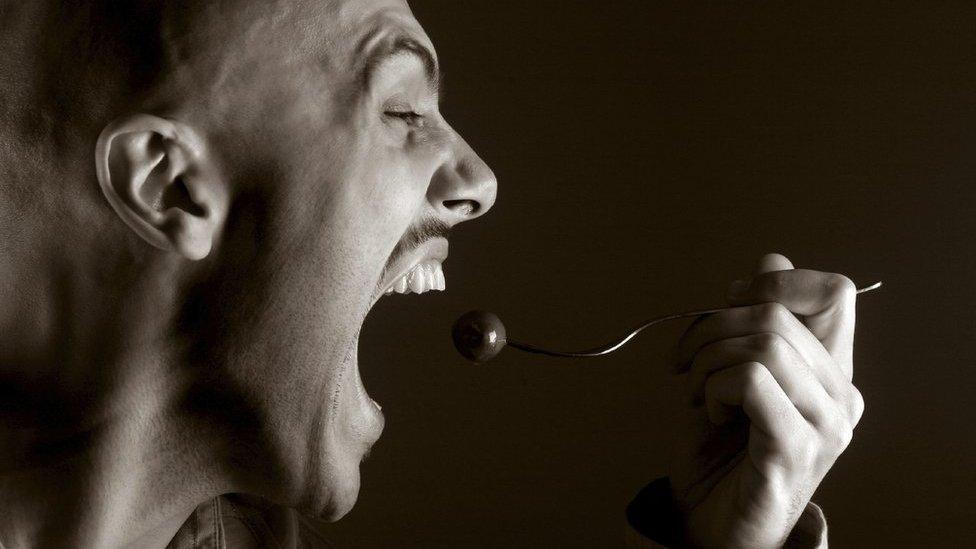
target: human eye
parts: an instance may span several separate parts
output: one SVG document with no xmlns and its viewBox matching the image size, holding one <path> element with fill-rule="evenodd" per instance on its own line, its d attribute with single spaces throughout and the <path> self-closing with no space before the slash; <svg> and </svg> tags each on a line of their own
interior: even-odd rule
<svg viewBox="0 0 976 549">
<path fill-rule="evenodd" d="M 424 121 L 424 116 L 412 109 L 399 107 L 400 108 L 389 108 L 384 110 L 384 116 L 385 116 L 391 119 L 398 120 L 413 126 L 422 126 Z"/>
<path fill-rule="evenodd" d="M 423 127 L 425 122 L 425 117 L 417 107 L 415 101 L 404 96 L 405 94 L 397 94 L 383 103 L 381 110 L 385 119 L 392 122 L 406 124 L 411 127 Z"/>
</svg>

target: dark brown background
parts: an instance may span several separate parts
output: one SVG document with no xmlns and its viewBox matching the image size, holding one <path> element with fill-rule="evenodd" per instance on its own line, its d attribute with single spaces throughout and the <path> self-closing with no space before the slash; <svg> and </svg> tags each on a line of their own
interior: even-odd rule
<svg viewBox="0 0 976 549">
<path fill-rule="evenodd" d="M 619 545 L 624 527 L 623 508 L 640 486 L 666 471 L 675 384 L 663 371 L 660 358 L 684 327 L 664 327 L 608 359 L 579 362 L 529 357 L 509 350 L 488 367 L 468 366 L 452 349 L 448 331 L 455 316 L 470 308 L 499 312 L 512 335 L 560 347 L 590 346 L 647 317 L 688 308 L 721 304 L 727 282 L 748 272 L 762 252 L 783 251 L 798 265 L 843 272 L 862 284 L 884 279 L 886 287 L 860 300 L 856 378 L 868 404 L 854 441 L 815 496 L 829 517 L 833 547 L 960 545 L 976 543 L 976 452 L 971 347 L 974 342 L 974 175 L 976 171 L 976 8 L 938 3 L 781 6 L 737 3 L 719 6 L 639 1 L 414 1 L 414 10 L 436 44 L 447 75 L 446 115 L 495 170 L 501 185 L 495 211 L 457 234 L 447 266 L 449 293 L 384 300 L 367 322 L 360 359 L 366 384 L 388 414 L 387 432 L 365 466 L 361 503 L 334 531 L 340 546 L 601 547 Z"/>
</svg>

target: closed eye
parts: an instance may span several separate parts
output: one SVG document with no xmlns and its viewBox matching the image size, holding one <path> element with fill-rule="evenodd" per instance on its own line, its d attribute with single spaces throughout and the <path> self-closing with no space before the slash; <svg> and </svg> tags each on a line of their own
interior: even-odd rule
<svg viewBox="0 0 976 549">
<path fill-rule="evenodd" d="M 420 125 L 423 121 L 424 116 L 413 111 L 402 111 L 390 110 L 383 113 L 389 117 L 398 119 L 412 125 Z"/>
</svg>

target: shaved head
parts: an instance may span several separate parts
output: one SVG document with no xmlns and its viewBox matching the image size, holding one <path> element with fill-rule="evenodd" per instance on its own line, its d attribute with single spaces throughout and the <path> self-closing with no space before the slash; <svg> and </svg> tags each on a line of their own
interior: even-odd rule
<svg viewBox="0 0 976 549">
<path fill-rule="evenodd" d="M 439 113 L 438 61 L 429 39 L 403 0 L 162 1 L 0 2 L 0 164 L 0 382 L 25 413 L 0 425 L 26 425 L 28 429 L 0 435 L 16 455 L 0 455 L 0 463 L 72 463 L 52 471 L 39 466 L 0 493 L 0 532 L 23 532 L 15 546 L 147 546 L 147 536 L 179 525 L 197 504 L 223 493 L 246 493 L 317 518 L 335 520 L 350 510 L 359 492 L 359 463 L 383 430 L 383 416 L 358 376 L 358 337 L 364 318 L 382 295 L 445 289 L 441 262 L 447 257 L 450 229 L 489 210 L 496 196 L 494 174 Z M 47 448 L 64 449 L 68 456 L 37 455 Z M 31 512 L 53 508 L 46 523 Z M 63 483 L 58 495 L 36 488 Z"/>
</svg>

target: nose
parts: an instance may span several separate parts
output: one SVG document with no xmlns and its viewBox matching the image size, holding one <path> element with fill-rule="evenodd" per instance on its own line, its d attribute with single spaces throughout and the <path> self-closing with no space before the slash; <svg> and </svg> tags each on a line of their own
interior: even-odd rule
<svg viewBox="0 0 976 549">
<path fill-rule="evenodd" d="M 444 161 L 436 170 L 427 191 L 427 198 L 439 218 L 450 226 L 479 217 L 488 211 L 494 204 L 497 192 L 497 182 L 494 174 L 490 168 L 459 135 L 455 134 L 455 139 Z"/>
</svg>

